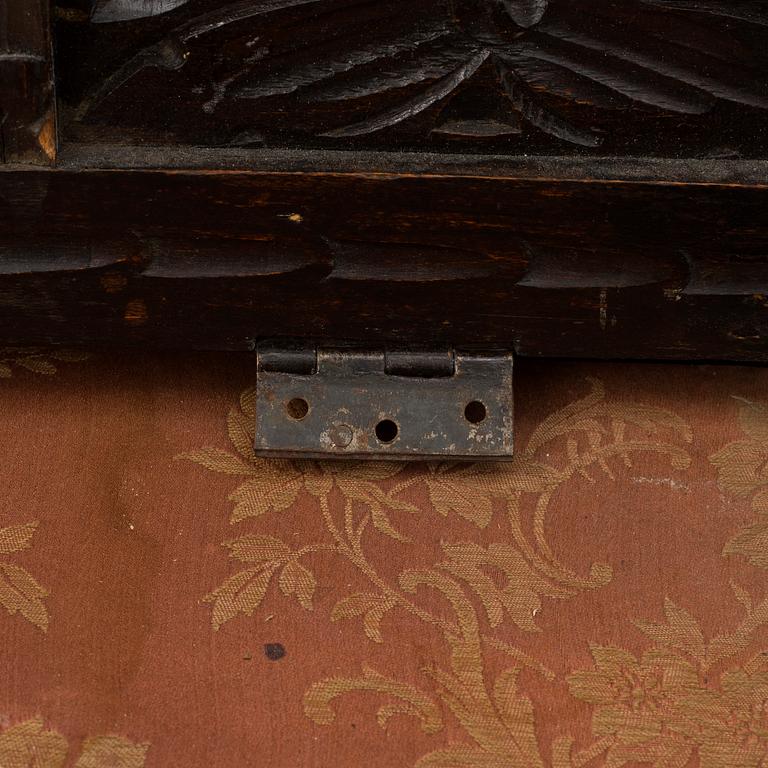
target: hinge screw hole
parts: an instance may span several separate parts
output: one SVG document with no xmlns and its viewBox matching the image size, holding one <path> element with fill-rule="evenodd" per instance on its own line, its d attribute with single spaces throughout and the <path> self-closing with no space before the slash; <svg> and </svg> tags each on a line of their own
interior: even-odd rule
<svg viewBox="0 0 768 768">
<path fill-rule="evenodd" d="M 375 428 L 375 433 L 378 440 L 383 443 L 387 444 L 392 442 L 397 438 L 399 431 L 398 425 L 394 421 L 387 419 L 378 422 Z"/>
<path fill-rule="evenodd" d="M 286 405 L 286 411 L 290 418 L 299 421 L 304 419 L 307 415 L 309 411 L 309 404 L 304 398 L 292 398 Z"/>
<path fill-rule="evenodd" d="M 464 412 L 465 419 L 470 423 L 476 425 L 482 423 L 487 417 L 487 410 L 484 404 L 479 401 L 471 401 L 466 406 Z"/>
</svg>

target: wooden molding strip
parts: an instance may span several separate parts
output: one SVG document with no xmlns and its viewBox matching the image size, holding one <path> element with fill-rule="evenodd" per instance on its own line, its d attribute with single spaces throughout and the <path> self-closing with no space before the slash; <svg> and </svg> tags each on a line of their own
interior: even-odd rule
<svg viewBox="0 0 768 768">
<path fill-rule="evenodd" d="M 49 3 L 44 0 L 4 0 L 0 5 L 0 163 L 29 163 L 39 165 L 51 165 L 56 159 L 57 136 L 56 115 L 49 13 Z"/>
</svg>

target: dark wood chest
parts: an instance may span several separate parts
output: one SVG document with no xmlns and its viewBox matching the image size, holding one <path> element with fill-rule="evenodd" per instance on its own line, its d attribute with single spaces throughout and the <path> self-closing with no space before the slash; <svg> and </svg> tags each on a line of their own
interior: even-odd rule
<svg viewBox="0 0 768 768">
<path fill-rule="evenodd" d="M 750 0 L 70 0 L 0 0 L 0 334 L 4 343 L 95 343 L 248 350 L 261 338 L 343 339 L 386 345 L 440 344 L 502 347 L 521 355 L 766 361 L 768 347 L 768 3 Z"/>
</svg>

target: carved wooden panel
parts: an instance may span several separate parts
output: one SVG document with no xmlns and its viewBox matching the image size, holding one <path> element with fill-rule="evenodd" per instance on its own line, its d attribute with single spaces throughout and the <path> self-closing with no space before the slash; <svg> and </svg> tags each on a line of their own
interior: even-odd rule
<svg viewBox="0 0 768 768">
<path fill-rule="evenodd" d="M 56 126 L 49 17 L 47 0 L 0 0 L 0 163 L 25 163 L 48 164 L 56 158 Z"/>
<path fill-rule="evenodd" d="M 209 145 L 413 149 L 454 152 L 481 151 L 723 157 L 768 157 L 768 3 L 761 0 L 244 0 L 61 0 L 58 10 L 57 47 L 61 63 L 59 83 L 66 112 L 67 135 L 75 140 L 116 143 L 144 141 Z"/>
</svg>

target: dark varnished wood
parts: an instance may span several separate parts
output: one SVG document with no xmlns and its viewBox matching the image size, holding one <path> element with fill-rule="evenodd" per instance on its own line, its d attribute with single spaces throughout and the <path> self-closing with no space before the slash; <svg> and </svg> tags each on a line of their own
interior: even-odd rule
<svg viewBox="0 0 768 768">
<path fill-rule="evenodd" d="M 57 39 L 67 135 L 76 140 L 131 144 L 137 141 L 232 146 L 428 149 L 441 152 L 576 153 L 682 157 L 768 157 L 768 2 L 761 0 L 100 0 L 59 0 Z"/>
<path fill-rule="evenodd" d="M 616 161 L 504 161 L 498 158 L 454 158 L 450 169 L 424 157 L 337 154 L 277 157 L 271 152 L 195 155 L 206 170 L 177 158 L 176 168 L 152 168 L 168 151 L 130 151 L 133 168 L 109 168 L 104 158 L 122 151 L 103 148 L 83 154 L 72 152 L 56 171 L 17 170 L 0 174 L 0 325 L 4 342 L 79 342 L 247 350 L 261 337 L 287 336 L 404 344 L 446 342 L 460 346 L 502 346 L 526 355 L 626 358 L 768 360 L 768 191 L 762 164 L 739 164 L 686 163 L 683 168 L 654 163 L 625 172 Z M 603 179 L 586 178 L 590 163 L 602 168 Z"/>
<path fill-rule="evenodd" d="M 767 361 L 768 352 L 768 1 L 744 0 L 56 0 L 54 35 L 60 130 L 56 135 L 44 0 L 6 0 L 5 37 L 0 37 L 0 89 L 5 163 L 0 169 L 0 344 L 116 344 L 247 351 L 266 336 L 407 346 L 503 347 L 523 355 Z M 62 148 L 53 168 L 32 167 L 53 160 L 58 137 Z"/>
<path fill-rule="evenodd" d="M 52 59 L 49 12 L 49 3 L 45 0 L 1 0 L 0 5 L 0 163 L 21 162 L 48 164 L 54 161 L 56 152 L 56 115 L 54 97 Z"/>
</svg>

